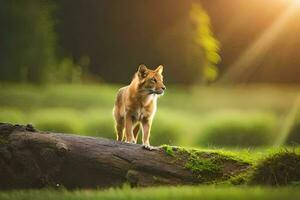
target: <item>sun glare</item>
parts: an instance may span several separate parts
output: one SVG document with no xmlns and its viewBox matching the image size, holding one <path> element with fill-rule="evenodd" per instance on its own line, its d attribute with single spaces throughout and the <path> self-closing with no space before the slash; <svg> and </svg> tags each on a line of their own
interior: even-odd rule
<svg viewBox="0 0 300 200">
<path fill-rule="evenodd" d="M 288 2 L 288 3 L 293 5 L 296 6 L 300 7 L 300 0 L 282 0 L 287 2 Z"/>
<path fill-rule="evenodd" d="M 291 2 L 284 13 L 268 28 L 253 42 L 229 68 L 227 72 L 223 75 L 219 82 L 225 82 L 229 80 L 237 80 L 244 79 L 243 74 L 248 76 L 252 72 L 258 70 L 252 67 L 255 66 L 261 67 L 261 65 L 254 65 L 259 62 L 263 59 L 263 55 L 270 49 L 272 45 L 287 27 L 289 21 L 294 20 L 296 15 L 299 11 L 300 7 L 300 0 L 288 0 L 290 2 Z M 287 0 L 283 0 L 286 2 Z"/>
</svg>

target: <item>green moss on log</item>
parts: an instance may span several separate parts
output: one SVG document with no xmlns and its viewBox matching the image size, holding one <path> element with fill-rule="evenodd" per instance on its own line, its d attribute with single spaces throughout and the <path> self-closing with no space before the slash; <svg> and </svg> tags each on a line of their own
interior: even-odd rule
<svg viewBox="0 0 300 200">
<path fill-rule="evenodd" d="M 179 147 L 175 147 L 164 145 L 162 147 L 168 155 L 175 157 L 177 160 L 181 160 L 184 164 L 184 167 L 192 172 L 196 183 L 211 183 L 222 182 L 227 180 L 233 177 L 238 175 L 249 168 L 251 164 L 237 157 L 227 155 L 221 152 L 205 151 L 193 149 L 188 149 Z"/>
</svg>

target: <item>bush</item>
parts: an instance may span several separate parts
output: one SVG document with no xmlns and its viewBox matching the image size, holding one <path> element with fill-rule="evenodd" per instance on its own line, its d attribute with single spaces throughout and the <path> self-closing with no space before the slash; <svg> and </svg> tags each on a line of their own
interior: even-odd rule
<svg viewBox="0 0 300 200">
<path fill-rule="evenodd" d="M 265 113 L 252 113 L 244 114 L 236 112 L 226 112 L 221 114 L 210 117 L 204 126 L 201 134 L 198 134 L 197 142 L 201 145 L 226 146 L 239 146 L 243 147 L 254 146 L 260 146 L 267 145 L 271 144 L 273 133 L 276 123 L 274 115 Z"/>
<path fill-rule="evenodd" d="M 97 110 L 95 111 L 88 111 L 86 114 L 83 131 L 82 134 L 85 135 L 91 136 L 102 137 L 112 139 L 116 139 L 114 127 L 114 122 L 111 110 Z"/>
<path fill-rule="evenodd" d="M 179 143 L 180 137 L 184 132 L 184 127 L 183 129 L 184 124 L 179 122 L 178 117 L 180 117 L 170 111 L 166 112 L 165 110 L 160 110 L 157 115 L 154 119 L 151 132 L 150 143 L 152 145 L 160 145 L 164 144 L 173 145 L 178 145 Z"/>
<path fill-rule="evenodd" d="M 13 123 L 23 123 L 24 121 L 24 117 L 23 113 L 19 110 L 11 108 L 1 108 L 0 111 L 0 122 Z"/>
<path fill-rule="evenodd" d="M 300 155 L 294 152 L 285 151 L 287 152 L 282 152 L 269 156 L 263 160 L 255 167 L 254 171 L 250 177 L 249 184 L 273 185 L 278 185 L 299 184 L 300 178 Z"/>
<path fill-rule="evenodd" d="M 82 129 L 82 121 L 80 118 L 80 113 L 76 112 L 75 111 L 71 109 L 61 108 L 55 108 L 51 109 L 49 108 L 47 109 L 42 109 L 35 112 L 33 114 L 32 118 L 34 126 L 39 129 L 45 131 L 49 131 L 67 133 L 80 133 Z"/>
</svg>

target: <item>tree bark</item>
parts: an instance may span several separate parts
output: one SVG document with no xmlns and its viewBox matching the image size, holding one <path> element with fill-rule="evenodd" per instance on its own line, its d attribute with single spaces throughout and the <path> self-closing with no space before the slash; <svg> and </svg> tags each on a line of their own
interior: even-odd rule
<svg viewBox="0 0 300 200">
<path fill-rule="evenodd" d="M 165 150 L 161 148 L 151 151 L 144 149 L 141 145 L 124 143 L 102 138 L 88 137 L 68 134 L 41 132 L 36 130 L 30 125 L 25 126 L 0 123 L 0 189 L 23 188 L 39 188 L 49 186 L 70 188 L 87 188 L 119 186 L 128 183 L 133 186 L 173 185 L 192 184 L 198 183 L 192 171 L 186 168 L 187 159 L 185 155 L 180 158 L 167 154 Z M 242 172 L 245 168 L 239 167 L 240 163 L 235 166 L 225 173 Z"/>
</svg>

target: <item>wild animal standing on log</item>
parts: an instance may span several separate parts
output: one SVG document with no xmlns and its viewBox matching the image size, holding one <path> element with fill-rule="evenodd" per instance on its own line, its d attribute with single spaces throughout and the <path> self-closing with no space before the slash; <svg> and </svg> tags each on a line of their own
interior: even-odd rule
<svg viewBox="0 0 300 200">
<path fill-rule="evenodd" d="M 149 140 L 152 121 L 157 109 L 157 98 L 163 94 L 166 88 L 163 82 L 163 78 L 162 74 L 163 70 L 163 65 L 158 66 L 155 70 L 150 70 L 144 65 L 140 65 L 131 82 L 130 85 L 126 86 L 122 88 L 118 91 L 113 112 L 116 124 L 117 140 L 119 141 L 123 141 L 124 135 L 124 128 L 125 130 L 125 141 L 129 143 L 137 143 L 139 129 L 142 125 L 142 130 L 143 136 L 142 140 L 143 146 L 147 149 L 152 150 Z"/>
</svg>

